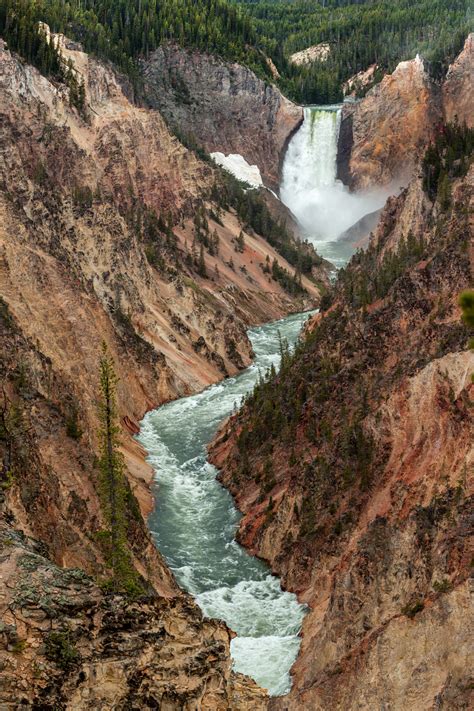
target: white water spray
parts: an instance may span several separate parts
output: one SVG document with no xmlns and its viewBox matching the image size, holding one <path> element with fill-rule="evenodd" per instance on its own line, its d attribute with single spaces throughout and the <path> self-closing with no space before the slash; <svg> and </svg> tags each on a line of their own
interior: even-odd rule
<svg viewBox="0 0 474 711">
<path fill-rule="evenodd" d="M 307 107 L 304 111 L 304 122 L 289 144 L 283 166 L 280 194 L 281 199 L 297 218 L 307 238 L 316 246 L 321 254 L 331 260 L 338 266 L 347 260 L 347 245 L 337 245 L 337 238 L 364 216 L 381 208 L 390 192 L 386 190 L 373 190 L 362 193 L 350 193 L 347 187 L 340 181 L 336 179 L 337 165 L 337 146 L 341 115 L 340 106 L 328 106 L 326 107 Z"/>
</svg>

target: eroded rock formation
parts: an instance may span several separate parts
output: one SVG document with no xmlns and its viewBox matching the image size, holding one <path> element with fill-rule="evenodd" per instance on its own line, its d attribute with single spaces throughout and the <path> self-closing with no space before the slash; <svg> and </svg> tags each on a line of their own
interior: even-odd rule
<svg viewBox="0 0 474 711">
<path fill-rule="evenodd" d="M 443 109 L 446 122 L 453 122 L 456 120 L 460 123 L 464 123 L 471 128 L 474 124 L 473 108 L 474 104 L 474 34 L 470 34 L 465 43 L 463 50 L 453 64 L 449 68 L 442 90 Z"/>
<path fill-rule="evenodd" d="M 395 180 L 406 184 L 411 176 L 416 163 L 433 134 L 434 128 L 440 122 L 442 114 L 436 85 L 430 78 L 422 60 L 418 57 L 413 60 L 400 63 L 393 74 L 385 76 L 359 103 L 344 105 L 341 127 L 339 150 L 339 177 L 353 188 L 359 190 L 371 187 L 389 185 Z"/>
<path fill-rule="evenodd" d="M 344 105 L 338 151 L 338 177 L 355 190 L 393 184 L 397 187 L 408 183 L 421 156 L 442 121 L 454 122 L 456 115 L 459 122 L 472 126 L 474 51 L 473 34 L 467 38 L 464 49 L 450 67 L 441 85 L 430 77 L 427 68 L 420 57 L 410 61 L 401 62 L 392 74 L 386 76 L 358 103 Z"/>
<path fill-rule="evenodd" d="M 290 57 L 290 61 L 297 66 L 301 65 L 310 64 L 317 61 L 324 62 L 328 60 L 331 52 L 331 47 L 329 43 L 324 42 L 307 48 L 294 53 Z"/>
<path fill-rule="evenodd" d="M 265 695 L 248 677 L 232 673 L 229 650 L 230 633 L 220 622 L 204 620 L 198 606 L 186 595 L 170 599 L 153 595 L 132 603 L 121 595 L 104 595 L 98 586 L 81 570 L 60 568 L 46 558 L 41 547 L 17 532 L 2 526 L 0 532 L 2 595 L 2 620 L 0 628 L 0 661 L 2 672 L 0 703 L 6 708 L 59 708 L 83 711 L 92 709 L 165 709 L 174 710 L 209 709 L 259 711 L 268 707 Z"/>
</svg>

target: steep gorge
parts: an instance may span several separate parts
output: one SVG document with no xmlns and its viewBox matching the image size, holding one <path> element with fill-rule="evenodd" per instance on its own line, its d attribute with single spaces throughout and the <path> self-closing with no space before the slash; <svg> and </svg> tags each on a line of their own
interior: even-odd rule
<svg viewBox="0 0 474 711">
<path fill-rule="evenodd" d="M 85 87 L 84 109 L 71 108 L 67 86 L 45 77 L 0 45 L 1 122 L 0 231 L 2 426 L 2 651 L 2 703 L 73 708 L 189 708 L 261 708 L 266 695 L 247 679 L 231 672 L 229 631 L 221 624 L 203 621 L 199 609 L 179 589 L 152 542 L 143 518 L 150 510 L 152 472 L 133 437 L 143 413 L 160 403 L 198 390 L 248 365 L 253 352 L 245 328 L 317 303 L 320 289 L 303 275 L 299 295 L 291 295 L 262 268 L 275 260 L 291 274 L 295 271 L 262 237 L 240 221 L 233 209 L 221 209 L 208 198 L 220 172 L 188 151 L 169 131 L 159 112 L 133 105 L 126 79 L 81 51 L 80 46 L 59 35 L 61 53 Z M 148 585 L 149 599 L 138 607 L 123 596 L 106 596 L 94 581 L 107 573 L 100 533 L 106 524 L 98 493 L 97 452 L 98 359 L 101 341 L 106 340 L 119 376 L 118 403 L 129 486 L 127 535 L 135 566 Z M 199 242 L 212 237 L 212 250 Z"/>
<path fill-rule="evenodd" d="M 275 258 L 292 274 L 292 267 L 229 209 L 218 210 L 208 197 L 218 173 L 173 137 L 158 111 L 133 105 L 126 79 L 83 53 L 79 46 L 60 37 L 63 52 L 86 82 L 85 112 L 71 108 L 65 87 L 40 75 L 1 46 L 1 240 L 2 416 L 9 421 L 1 452 L 15 470 L 2 489 L 2 647 L 0 659 L 6 682 L 1 703 L 71 708 L 264 709 L 270 702 L 251 680 L 231 672 L 228 630 L 221 624 L 204 620 L 196 605 L 180 591 L 152 542 L 142 518 L 150 511 L 149 485 L 152 473 L 132 436 L 146 409 L 196 391 L 251 362 L 246 327 L 319 302 L 319 288 L 303 276 L 306 294 L 291 296 L 261 268 Z M 468 708 L 473 683 L 465 676 L 469 627 L 467 590 L 472 451 L 469 374 L 474 368 L 456 302 L 457 293 L 472 281 L 471 225 L 466 208 L 472 201 L 473 173 L 454 182 L 449 210 L 429 200 L 418 177 L 387 205 L 374 238 L 375 262 L 355 261 L 295 359 L 284 358 L 283 372 L 229 423 L 211 453 L 244 514 L 239 538 L 251 551 L 265 558 L 310 607 L 291 694 L 269 705 L 280 709 L 419 708 Z M 136 567 L 148 584 L 149 596 L 138 603 L 104 593 L 94 579 L 104 573 L 104 554 L 97 534 L 105 525 L 96 486 L 97 362 L 101 339 L 106 339 L 120 375 L 119 405 L 130 490 L 128 535 Z M 208 59 L 224 100 L 207 135 L 221 127 L 231 149 L 262 163 L 269 186 L 278 180 L 278 156 L 302 116 L 247 71 Z M 385 256 L 409 241 L 416 253 L 381 298 L 366 300 L 363 289 L 383 271 Z M 195 215 L 203 209 L 219 238 L 218 252 L 201 251 L 205 270 L 198 262 Z M 368 182 L 396 173 L 393 144 L 368 163 Z M 195 77 L 194 55 L 170 48 L 168 62 Z M 225 118 L 235 90 L 246 107 Z M 169 79 L 176 94 L 189 92 L 178 77 Z M 418 146 L 420 152 L 432 129 L 431 113 Z M 466 64 L 449 80 L 465 86 Z M 244 141 L 256 112 L 248 106 L 260 108 L 256 130 Z M 188 125 L 191 133 L 200 128 L 201 107 Z M 242 450 L 251 445 L 250 467 Z M 244 249 L 236 241 L 243 227 Z M 381 126 L 371 123 L 372 140 Z M 173 124 L 173 104 L 166 119 Z"/>
</svg>

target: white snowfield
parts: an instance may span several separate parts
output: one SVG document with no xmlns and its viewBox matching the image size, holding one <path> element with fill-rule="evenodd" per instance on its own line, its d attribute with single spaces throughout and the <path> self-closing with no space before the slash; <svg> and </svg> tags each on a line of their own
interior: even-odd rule
<svg viewBox="0 0 474 711">
<path fill-rule="evenodd" d="M 212 158 L 215 162 L 233 175 L 239 180 L 246 183 L 252 187 L 257 188 L 263 186 L 263 182 L 261 176 L 260 171 L 257 165 L 251 165 L 239 154 L 232 154 L 226 155 L 220 152 L 215 152 L 210 154 Z"/>
</svg>

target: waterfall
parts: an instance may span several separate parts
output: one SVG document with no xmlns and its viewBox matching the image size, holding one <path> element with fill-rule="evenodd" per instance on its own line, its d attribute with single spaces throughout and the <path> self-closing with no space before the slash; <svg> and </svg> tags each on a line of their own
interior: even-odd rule
<svg viewBox="0 0 474 711">
<path fill-rule="evenodd" d="M 283 168 L 283 181 L 281 187 L 281 192 L 283 200 L 306 193 L 312 190 L 333 186 L 336 180 L 337 141 L 338 137 L 340 120 L 340 109 L 332 110 L 305 108 L 303 124 L 289 145 Z"/>
<path fill-rule="evenodd" d="M 354 250 L 352 245 L 337 242 L 337 238 L 364 216 L 381 208 L 389 194 L 388 190 L 374 190 L 363 193 L 350 193 L 347 187 L 340 181 L 336 179 L 337 165 L 337 146 L 341 115 L 341 106 L 305 107 L 303 124 L 291 140 L 284 159 L 280 189 L 281 200 L 291 211 L 299 222 L 305 237 L 315 245 L 320 253 L 338 266 L 344 264 Z"/>
</svg>

